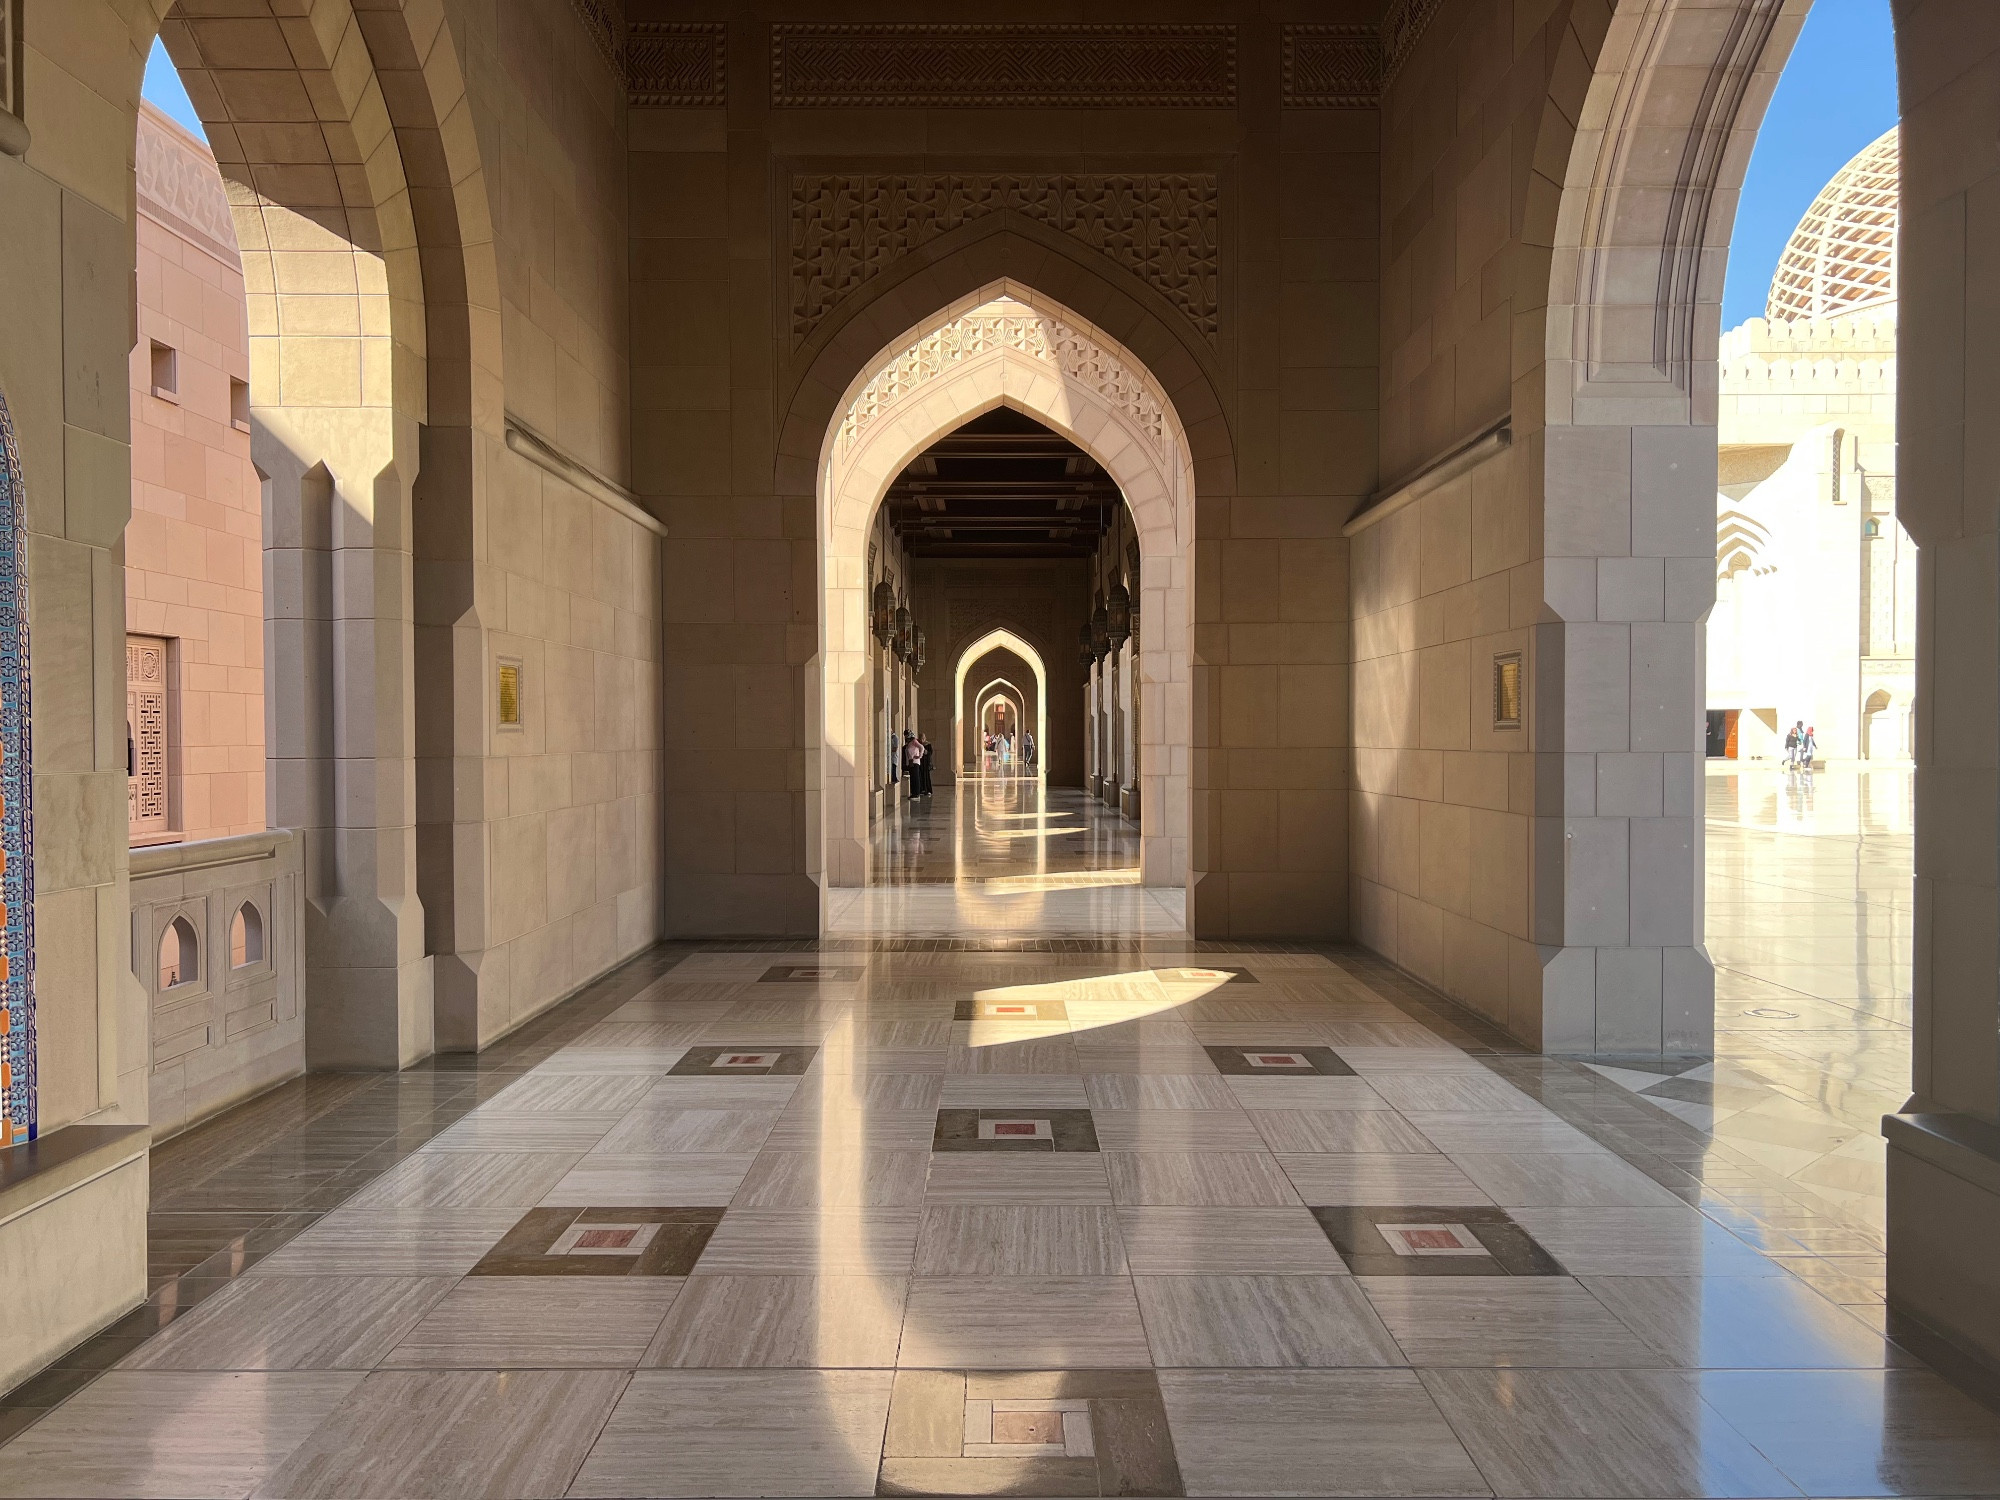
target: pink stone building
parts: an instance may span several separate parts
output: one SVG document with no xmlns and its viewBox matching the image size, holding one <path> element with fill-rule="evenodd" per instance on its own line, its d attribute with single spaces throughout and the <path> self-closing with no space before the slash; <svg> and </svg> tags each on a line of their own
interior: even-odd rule
<svg viewBox="0 0 2000 1500">
<path fill-rule="evenodd" d="M 248 340 L 244 281 L 223 182 L 207 145 L 148 104 L 140 112 L 137 140 L 137 338 L 132 353 L 132 518 L 125 537 L 131 839 L 136 844 L 220 837 L 266 827 L 261 487 L 249 456 Z"/>
</svg>

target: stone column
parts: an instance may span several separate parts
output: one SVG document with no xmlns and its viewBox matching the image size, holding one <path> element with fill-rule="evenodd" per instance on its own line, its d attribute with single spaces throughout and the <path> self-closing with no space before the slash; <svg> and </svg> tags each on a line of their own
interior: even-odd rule
<svg viewBox="0 0 2000 1500">
<path fill-rule="evenodd" d="M 2000 1146 L 2000 677 L 2000 534 L 1993 505 L 1990 450 L 1997 381 L 1987 352 L 2000 333 L 2000 160 L 1965 143 L 2000 136 L 2000 32 L 1983 0 L 1895 0 L 1902 93 L 1903 201 L 1899 261 L 1898 517 L 1918 545 L 1918 601 L 1913 1096 L 1902 1113 L 1887 1117 L 1888 1297 L 1892 1318 L 1914 1319 L 1990 1366 L 2000 1362 Z"/>
</svg>

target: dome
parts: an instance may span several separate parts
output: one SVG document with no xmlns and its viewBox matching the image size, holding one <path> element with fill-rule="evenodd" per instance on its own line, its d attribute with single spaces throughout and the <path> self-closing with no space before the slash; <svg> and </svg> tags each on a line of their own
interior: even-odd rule
<svg viewBox="0 0 2000 1500">
<path fill-rule="evenodd" d="M 1767 304 L 1767 319 L 1784 322 L 1833 317 L 1895 301 L 1895 243 L 1898 219 L 1898 131 L 1892 128 L 1851 159 L 1821 190 L 1790 237 L 1773 278 Z"/>
</svg>

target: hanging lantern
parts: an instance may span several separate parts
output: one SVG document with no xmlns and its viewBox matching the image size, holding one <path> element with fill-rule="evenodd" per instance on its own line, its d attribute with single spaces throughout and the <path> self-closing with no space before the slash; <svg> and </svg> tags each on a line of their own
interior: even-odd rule
<svg viewBox="0 0 2000 1500">
<path fill-rule="evenodd" d="M 1129 593 L 1123 583 L 1114 586 L 1109 593 L 1106 611 L 1107 622 L 1106 627 L 1111 650 L 1118 650 L 1131 635 L 1131 602 Z"/>
<path fill-rule="evenodd" d="M 893 613 L 893 597 L 890 583 L 885 579 L 876 584 L 873 591 L 871 626 L 873 634 L 878 644 L 887 646 L 890 641 Z"/>
<path fill-rule="evenodd" d="M 1096 660 L 1090 624 L 1086 622 L 1081 626 L 1078 639 L 1079 663 L 1087 668 Z"/>
<path fill-rule="evenodd" d="M 1106 607 L 1100 604 L 1091 614 L 1089 627 L 1094 658 L 1102 659 L 1111 649 L 1108 627 L 1108 612 Z"/>
<path fill-rule="evenodd" d="M 914 652 L 914 658 L 915 666 L 918 670 L 922 669 L 926 661 L 926 654 L 925 633 L 920 629 L 916 629 L 914 636 L 915 643 Z"/>
<path fill-rule="evenodd" d="M 914 656 L 914 633 L 913 618 L 907 606 L 899 606 L 895 612 L 896 647 L 899 659 L 908 661 Z"/>
</svg>

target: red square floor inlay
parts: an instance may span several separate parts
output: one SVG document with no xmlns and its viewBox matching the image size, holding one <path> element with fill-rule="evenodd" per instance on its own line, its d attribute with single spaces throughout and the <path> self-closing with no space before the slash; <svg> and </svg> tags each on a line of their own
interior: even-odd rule
<svg viewBox="0 0 2000 1500">
<path fill-rule="evenodd" d="M 635 1229 L 623 1228 L 585 1229 L 575 1238 L 575 1248 L 591 1249 L 608 1248 L 622 1249 L 631 1246 L 638 1233 Z"/>
</svg>

